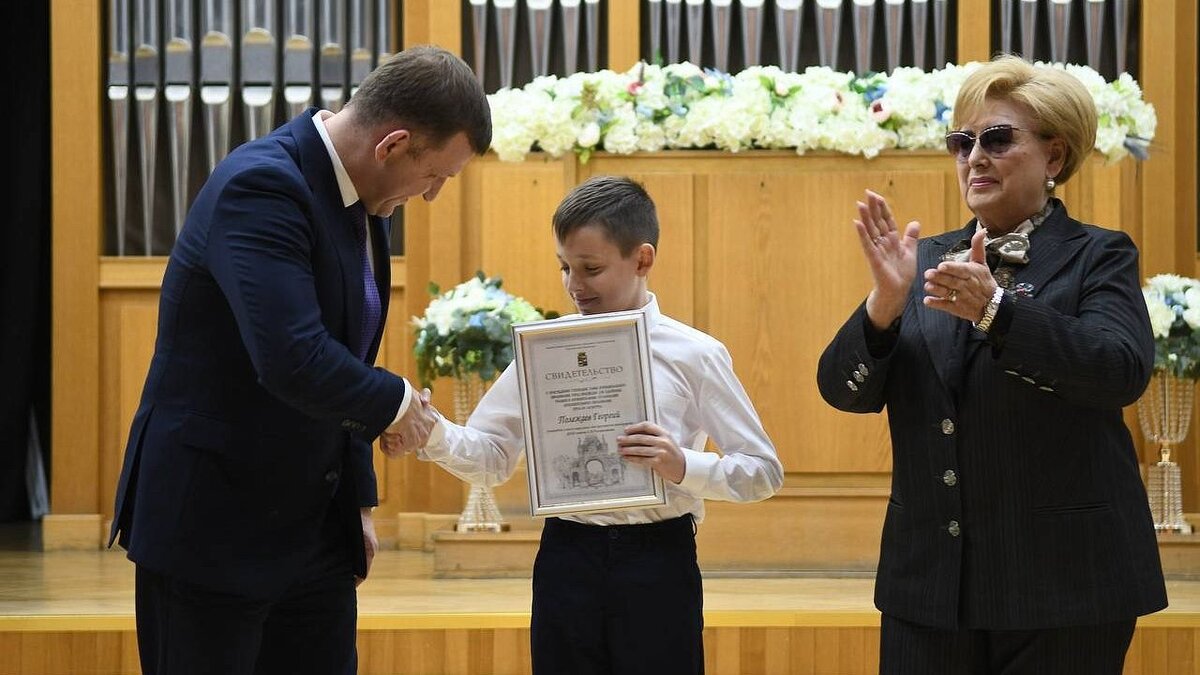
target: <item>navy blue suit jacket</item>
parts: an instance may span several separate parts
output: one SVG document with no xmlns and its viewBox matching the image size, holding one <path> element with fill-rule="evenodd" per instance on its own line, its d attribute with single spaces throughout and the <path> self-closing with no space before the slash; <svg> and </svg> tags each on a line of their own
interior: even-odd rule
<svg viewBox="0 0 1200 675">
<path fill-rule="evenodd" d="M 1141 395 L 1151 374 L 1154 349 L 1147 309 L 1140 292 L 1137 251 L 1127 235 L 1075 222 L 1060 205 L 1031 236 L 1030 262 L 1015 273 L 1013 305 L 1006 330 L 985 337 L 963 320 L 923 305 L 923 271 L 937 265 L 946 249 L 973 233 L 977 224 L 919 241 L 917 274 L 896 336 L 884 354 L 868 343 L 867 314 L 860 305 L 819 359 L 818 384 L 825 400 L 840 410 L 864 413 L 887 409 L 892 443 L 893 472 L 876 581 L 875 603 L 883 613 L 923 625 L 943 628 L 1035 629 L 1126 620 L 1165 607 L 1166 597 L 1156 541 L 1136 454 L 1121 411 Z"/>
<path fill-rule="evenodd" d="M 382 331 L 376 331 L 365 364 L 348 346 L 359 345 L 363 307 L 363 270 L 350 209 L 344 208 L 329 155 L 311 119 L 312 108 L 268 136 L 239 147 L 218 165 L 196 198 L 171 255 L 162 284 L 155 351 L 129 437 L 116 498 L 110 543 L 119 536 L 131 559 L 151 570 L 218 589 L 249 595 L 267 595 L 288 585 L 320 543 L 323 523 L 332 515 L 358 575 L 366 575 L 358 507 L 377 504 L 370 442 L 391 423 L 404 395 L 404 380 L 372 365 Z M 385 317 L 390 285 L 387 222 L 371 216 L 376 279 Z"/>
</svg>

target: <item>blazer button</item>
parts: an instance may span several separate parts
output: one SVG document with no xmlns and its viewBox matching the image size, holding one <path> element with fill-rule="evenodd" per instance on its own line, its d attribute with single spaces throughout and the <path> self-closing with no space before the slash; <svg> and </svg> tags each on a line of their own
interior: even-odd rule
<svg viewBox="0 0 1200 675">
<path fill-rule="evenodd" d="M 953 434 L 955 430 L 955 425 L 951 419 L 947 418 L 941 421 L 941 430 L 944 435 L 949 435 Z"/>
<path fill-rule="evenodd" d="M 351 420 L 347 419 L 341 422 L 341 427 L 344 429 L 353 429 L 355 423 Z"/>
<path fill-rule="evenodd" d="M 867 367 L 864 363 L 859 363 L 857 367 L 858 372 L 865 377 L 870 373 Z"/>
<path fill-rule="evenodd" d="M 944 484 L 951 487 L 957 485 L 957 477 L 956 473 L 952 470 L 947 469 L 944 473 L 942 477 Z"/>
<path fill-rule="evenodd" d="M 846 380 L 846 385 L 851 391 L 858 392 L 858 386 L 851 380 Z"/>
<path fill-rule="evenodd" d="M 862 373 L 857 371 L 852 372 L 853 377 L 856 381 L 860 383 L 864 382 L 865 377 Z"/>
<path fill-rule="evenodd" d="M 331 484 L 337 481 L 339 476 L 337 471 L 331 470 L 325 474 L 324 478 L 327 482 Z"/>
<path fill-rule="evenodd" d="M 948 524 L 948 530 L 949 534 L 953 537 L 958 537 L 961 533 L 961 529 L 959 523 L 955 520 L 951 520 Z"/>
</svg>

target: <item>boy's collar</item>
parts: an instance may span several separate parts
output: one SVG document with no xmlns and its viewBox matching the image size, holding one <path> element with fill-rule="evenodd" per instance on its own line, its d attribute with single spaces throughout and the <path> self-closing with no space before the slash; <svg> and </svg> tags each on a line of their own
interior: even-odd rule
<svg viewBox="0 0 1200 675">
<path fill-rule="evenodd" d="M 657 299 L 654 293 L 646 291 L 649 299 L 645 305 L 641 308 L 645 313 L 648 330 L 654 328 L 659 322 L 662 316 Z"/>
</svg>

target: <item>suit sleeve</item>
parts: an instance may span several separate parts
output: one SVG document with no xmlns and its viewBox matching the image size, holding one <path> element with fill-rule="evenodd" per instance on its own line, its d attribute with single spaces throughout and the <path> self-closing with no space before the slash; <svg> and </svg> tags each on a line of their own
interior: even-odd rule
<svg viewBox="0 0 1200 675">
<path fill-rule="evenodd" d="M 374 439 L 391 423 L 405 393 L 402 379 L 386 371 L 366 365 L 327 332 L 323 324 L 311 260 L 314 237 L 303 179 L 283 171 L 248 170 L 234 177 L 225 187 L 212 218 L 206 252 L 206 264 L 232 309 L 240 334 L 261 384 L 272 394 L 315 419 L 333 422 L 365 439 Z"/>
<path fill-rule="evenodd" d="M 373 452 L 371 443 L 359 438 L 353 438 L 348 447 L 347 462 L 351 465 L 357 492 L 358 507 L 374 507 L 379 505 L 377 479 L 373 464 Z"/>
<path fill-rule="evenodd" d="M 1140 290 L 1137 249 L 1125 233 L 1103 231 L 1084 262 L 1077 314 L 1067 314 L 1035 298 L 1014 298 L 1011 319 L 997 363 L 1010 374 L 1076 404 L 1098 407 L 1118 408 L 1134 403 L 1143 392 L 1152 373 L 1154 354 L 1153 336 L 1145 301 Z"/>
<path fill-rule="evenodd" d="M 878 413 L 884 409 L 886 392 L 885 387 L 890 360 L 895 352 L 894 339 L 890 349 L 882 350 L 877 345 L 868 344 L 868 316 L 863 302 L 843 325 L 820 357 L 817 376 L 819 390 L 827 403 L 840 410 L 859 413 Z"/>
</svg>

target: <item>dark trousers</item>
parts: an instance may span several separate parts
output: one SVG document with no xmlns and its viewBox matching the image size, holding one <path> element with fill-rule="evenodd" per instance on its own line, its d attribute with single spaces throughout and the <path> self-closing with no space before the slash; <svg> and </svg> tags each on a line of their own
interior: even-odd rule
<svg viewBox="0 0 1200 675">
<path fill-rule="evenodd" d="M 657 675 L 704 673 L 702 599 L 703 593 L 696 557 L 694 524 L 690 515 L 662 522 L 643 525 L 592 526 L 551 518 L 546 521 L 534 567 L 531 642 L 533 673 L 540 675 L 572 675 L 653 673 Z"/>
<path fill-rule="evenodd" d="M 881 623 L 880 675 L 1121 675 L 1126 652 L 1131 641 L 1136 621 L 1132 619 L 1105 624 L 1033 630 L 944 630 L 921 626 L 884 614 Z"/>
<path fill-rule="evenodd" d="M 277 598 L 251 598 L 216 591 L 151 571 L 139 565 L 136 570 L 135 593 L 137 633 L 143 675 L 293 675 L 300 673 L 319 675 L 353 675 L 358 667 L 355 643 L 357 606 L 354 577 L 344 549 L 334 538 L 314 557 L 299 580 Z"/>
</svg>

